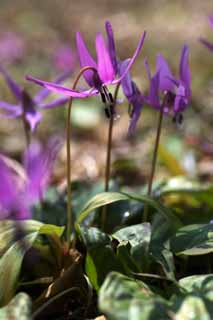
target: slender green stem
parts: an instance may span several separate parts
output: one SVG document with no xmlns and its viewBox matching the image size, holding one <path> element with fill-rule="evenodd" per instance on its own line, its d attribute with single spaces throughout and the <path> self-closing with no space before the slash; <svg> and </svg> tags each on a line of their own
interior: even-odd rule
<svg viewBox="0 0 213 320">
<path fill-rule="evenodd" d="M 106 158 L 105 175 L 105 186 L 104 191 L 107 192 L 109 191 L 110 171 L 111 167 L 111 159 L 112 141 L 113 128 L 114 120 L 114 115 L 110 115 L 108 130 L 107 150 Z M 120 86 L 120 84 L 119 82 L 115 89 L 113 99 L 113 108 L 117 107 L 116 106 L 116 102 Z M 102 226 L 103 230 L 104 230 L 106 219 L 106 213 L 107 206 L 104 206 L 102 210 L 102 216 L 101 218 L 102 222 Z"/>
<path fill-rule="evenodd" d="M 73 222 L 72 213 L 72 207 L 71 203 L 72 199 L 71 184 L 71 146 L 70 142 L 71 136 L 71 113 L 73 98 L 71 97 L 69 101 L 67 113 L 66 126 L 66 141 L 67 161 L 67 232 L 66 234 L 67 238 L 67 242 L 68 248 L 70 247 L 71 231 L 72 226 Z M 75 90 L 79 80 L 84 72 L 88 70 L 92 70 L 95 74 L 98 71 L 94 68 L 89 66 L 85 66 L 87 67 L 82 68 L 76 78 L 73 85 L 72 89 Z"/>
<path fill-rule="evenodd" d="M 167 98 L 167 94 L 165 94 L 164 97 L 161 107 L 158 122 L 158 126 L 157 130 L 155 143 L 153 156 L 152 161 L 151 173 L 149 178 L 147 195 L 150 196 L 151 196 L 152 192 L 152 188 L 155 171 L 156 167 L 157 157 L 160 139 L 162 126 L 163 118 L 165 103 Z M 146 222 L 148 217 L 148 204 L 145 204 L 143 218 L 143 222 Z"/>
</svg>

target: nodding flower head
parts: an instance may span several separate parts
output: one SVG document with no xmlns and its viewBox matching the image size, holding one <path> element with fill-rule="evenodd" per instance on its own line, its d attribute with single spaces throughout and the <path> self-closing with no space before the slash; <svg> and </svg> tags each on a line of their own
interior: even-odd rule
<svg viewBox="0 0 213 320">
<path fill-rule="evenodd" d="M 150 82 L 149 91 L 148 97 L 146 97 L 146 102 L 156 109 L 160 110 L 163 102 L 164 112 L 170 115 L 172 115 L 174 120 L 180 121 L 183 119 L 182 112 L 188 107 L 191 96 L 191 77 L 189 65 L 189 48 L 185 45 L 182 50 L 179 66 L 179 73 L 178 77 L 174 77 L 164 57 L 160 53 L 157 57 L 157 65 L 155 74 L 152 77 L 150 70 L 147 59 L 145 61 L 145 65 L 148 76 Z"/>
<path fill-rule="evenodd" d="M 50 92 L 45 88 L 38 92 L 35 96 L 31 97 L 31 95 L 13 79 L 5 69 L 0 65 L 0 73 L 3 77 L 11 92 L 15 97 L 17 101 L 17 104 L 11 104 L 4 101 L 0 101 L 0 109 L 4 110 L 4 113 L 0 113 L 0 118 L 20 118 L 24 116 L 27 123 L 31 131 L 34 132 L 42 117 L 41 113 L 38 110 L 46 109 L 62 105 L 68 101 L 68 98 L 64 97 L 56 99 L 50 102 L 44 102 L 44 99 L 47 98 Z M 65 73 L 56 79 L 54 83 L 59 83 L 63 81 L 70 75 L 70 71 Z"/>
<path fill-rule="evenodd" d="M 140 51 L 143 45 L 146 33 L 145 32 L 142 34 L 137 47 L 131 59 L 128 60 L 128 64 L 125 69 L 123 73 L 118 75 L 118 65 L 113 32 L 111 24 L 108 22 L 106 22 L 107 44 L 105 41 L 101 33 L 97 33 L 95 42 L 97 61 L 92 57 L 80 32 L 77 32 L 76 39 L 77 49 L 81 67 L 86 69 L 83 75 L 86 81 L 90 88 L 89 90 L 82 91 L 72 90 L 68 88 L 57 85 L 53 83 L 47 82 L 28 76 L 27 75 L 27 79 L 50 90 L 70 97 L 77 98 L 84 98 L 95 95 L 100 94 L 102 98 L 103 102 L 105 101 L 111 105 L 111 95 L 108 90 L 106 86 L 110 84 L 115 85 L 121 82 L 132 66 Z"/>
</svg>

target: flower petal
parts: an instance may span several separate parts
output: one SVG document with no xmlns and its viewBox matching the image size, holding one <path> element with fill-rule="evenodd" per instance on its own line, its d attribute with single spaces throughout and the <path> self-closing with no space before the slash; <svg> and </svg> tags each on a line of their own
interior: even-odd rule
<svg viewBox="0 0 213 320">
<path fill-rule="evenodd" d="M 61 94 L 71 97 L 76 98 L 85 98 L 96 95 L 98 94 L 98 90 L 94 89 L 90 89 L 85 91 L 80 92 L 73 90 L 67 88 L 56 84 L 54 83 L 43 81 L 33 77 L 29 76 L 27 76 L 26 79 L 46 88 L 51 91 Z"/>
<path fill-rule="evenodd" d="M 200 43 L 202 43 L 205 47 L 211 51 L 213 51 L 213 43 L 212 43 L 207 40 L 203 38 L 199 38 Z"/>
<path fill-rule="evenodd" d="M 50 92 L 47 88 L 41 90 L 34 96 L 33 101 L 34 99 L 35 103 L 39 103 L 47 97 L 50 93 Z M 53 81 L 54 83 L 59 84 L 68 78 L 72 73 L 70 70 L 68 70 L 58 77 Z"/>
<path fill-rule="evenodd" d="M 20 107 L 19 105 L 15 105 L 7 103 L 3 101 L 0 101 L 0 109 L 3 109 L 7 111 L 16 112 L 20 111 Z"/>
<path fill-rule="evenodd" d="M 113 68 L 109 53 L 109 52 L 105 44 L 104 38 L 103 37 L 101 33 L 97 33 L 96 40 L 96 48 L 98 67 L 98 73 L 100 78 L 103 83 L 110 83 L 114 80 L 115 76 L 114 68 Z"/>
<path fill-rule="evenodd" d="M 142 95 L 136 86 L 135 84 L 135 93 L 133 101 L 132 99 L 133 112 L 132 117 L 130 121 L 130 124 L 128 130 L 128 135 L 134 134 L 133 133 L 136 127 L 138 121 L 140 117 L 141 112 L 144 104 L 144 99 Z"/>
<path fill-rule="evenodd" d="M 95 61 L 90 54 L 86 45 L 80 32 L 77 32 L 76 35 L 76 40 L 79 58 L 80 60 L 80 64 L 81 68 L 85 67 L 86 66 L 90 66 L 96 69 L 97 69 L 97 65 Z M 94 72 L 91 70 L 86 70 L 83 75 L 85 79 L 89 86 L 93 87 L 94 85 L 94 79 L 93 81 Z"/>
<path fill-rule="evenodd" d="M 189 65 L 189 50 L 188 46 L 185 45 L 182 50 L 182 54 L 181 55 L 179 68 L 180 78 L 181 82 L 184 84 L 186 92 L 185 93 L 187 98 L 189 98 L 191 95 L 191 91 L 190 87 L 191 85 L 191 77 Z"/>
<path fill-rule="evenodd" d="M 18 84 L 13 80 L 3 67 L 0 64 L 0 74 L 1 72 L 4 78 L 7 83 L 8 86 L 17 99 L 20 101 L 22 96 L 22 90 Z"/>
<path fill-rule="evenodd" d="M 69 98 L 67 97 L 61 97 L 63 98 L 59 98 L 55 100 L 42 104 L 41 104 L 37 106 L 41 109 L 49 109 L 61 106 L 62 105 L 63 105 L 69 101 Z"/>
<path fill-rule="evenodd" d="M 26 170 L 28 178 L 28 183 L 27 183 L 25 192 L 27 199 L 27 201 L 30 205 L 37 202 L 41 200 L 48 186 L 50 177 L 53 167 L 55 161 L 61 144 L 58 139 L 53 139 L 48 142 L 48 144 L 45 148 L 38 143 L 31 144 L 27 150 L 24 155 L 24 166 Z"/>
<path fill-rule="evenodd" d="M 151 75 L 150 69 L 147 58 L 144 62 L 144 63 L 149 80 L 150 81 L 149 94 L 146 102 L 152 106 L 158 109 L 160 108 L 160 101 L 159 92 L 160 80 L 159 71 L 155 73 L 155 74 L 152 78 Z"/>
<path fill-rule="evenodd" d="M 122 88 L 125 96 L 128 98 L 130 98 L 132 96 L 133 92 L 132 81 L 130 73 L 128 72 L 125 76 L 121 81 Z M 122 61 L 119 66 L 119 75 L 123 74 L 125 71 L 129 63 L 129 59 L 125 59 L 127 60 Z"/>
<path fill-rule="evenodd" d="M 116 54 L 115 44 L 113 31 L 111 23 L 108 21 L 106 21 L 105 26 L 108 39 L 108 45 L 109 53 L 112 65 L 113 65 L 114 71 L 116 75 L 118 71 L 118 66 Z"/>
<path fill-rule="evenodd" d="M 157 59 L 157 65 L 156 72 L 159 72 L 159 85 L 160 89 L 162 92 L 167 91 L 173 91 L 174 87 L 174 86 L 170 79 L 174 77 L 173 76 L 167 63 L 163 56 L 160 54 L 158 54 Z"/>
<path fill-rule="evenodd" d="M 137 47 L 132 57 L 132 58 L 129 59 L 129 63 L 126 69 L 119 78 L 119 79 L 112 81 L 112 84 L 116 84 L 121 82 L 121 81 L 126 75 L 130 70 L 136 59 L 139 53 L 143 46 L 146 34 L 146 32 L 144 32 L 141 37 Z"/>
</svg>

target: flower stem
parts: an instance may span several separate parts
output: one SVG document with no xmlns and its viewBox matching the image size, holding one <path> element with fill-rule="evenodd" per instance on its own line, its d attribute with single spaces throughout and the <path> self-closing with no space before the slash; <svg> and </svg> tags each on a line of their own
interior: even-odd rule
<svg viewBox="0 0 213 320">
<path fill-rule="evenodd" d="M 109 191 L 110 170 L 111 168 L 111 159 L 112 141 L 112 137 L 114 120 L 114 116 L 112 113 L 110 116 L 108 130 L 107 150 L 106 158 L 105 175 L 105 186 L 104 191 L 107 192 Z M 102 229 L 104 230 L 106 220 L 107 206 L 104 206 L 102 210 L 101 218 L 102 224 Z M 120 83 L 118 83 L 115 89 L 113 99 L 113 110 L 116 106 L 116 102 L 120 86 Z"/>
<path fill-rule="evenodd" d="M 165 93 L 163 101 L 161 106 L 160 111 L 158 122 L 158 126 L 157 130 L 155 143 L 153 157 L 152 162 L 151 173 L 149 178 L 148 187 L 147 196 L 151 196 L 152 192 L 152 188 L 155 171 L 156 167 L 157 157 L 160 139 L 162 126 L 163 118 L 165 103 L 167 98 L 167 94 Z M 145 204 L 143 218 L 143 222 L 146 222 L 148 218 L 148 204 Z"/>
<path fill-rule="evenodd" d="M 71 97 L 68 104 L 67 116 L 66 125 L 66 141 L 67 161 L 67 231 L 66 235 L 67 239 L 67 243 L 68 249 L 70 246 L 71 233 L 72 223 L 73 225 L 72 209 L 71 200 L 72 202 L 71 181 L 71 146 L 70 142 L 71 134 L 71 113 L 73 98 Z M 72 89 L 75 90 L 79 80 L 84 72 L 88 70 L 92 70 L 95 74 L 97 72 L 95 68 L 89 66 L 85 66 L 87 67 L 82 68 L 76 78 L 73 85 Z"/>
</svg>

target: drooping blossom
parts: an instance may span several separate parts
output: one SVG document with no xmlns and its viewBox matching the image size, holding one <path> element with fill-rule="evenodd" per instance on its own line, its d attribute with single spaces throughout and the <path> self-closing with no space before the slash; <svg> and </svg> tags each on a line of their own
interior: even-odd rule
<svg viewBox="0 0 213 320">
<path fill-rule="evenodd" d="M 62 45 L 55 50 L 53 58 L 54 64 L 57 70 L 61 72 L 65 72 L 67 70 L 73 71 L 75 67 L 75 65 L 76 59 L 75 54 L 71 48 L 67 45 Z"/>
<path fill-rule="evenodd" d="M 21 37 L 17 34 L 13 32 L 4 32 L 4 33 L 0 35 L 0 63 L 7 64 L 9 64 L 21 59 L 22 59 L 25 53 L 25 44 L 23 38 Z"/>
<path fill-rule="evenodd" d="M 212 52 L 213 52 L 213 42 L 209 42 L 207 39 L 200 37 L 199 40 L 202 44 Z M 213 28 L 213 16 L 209 16 L 208 18 L 210 27 Z"/>
<path fill-rule="evenodd" d="M 19 220 L 20 219 L 27 219 L 31 217 L 31 206 L 41 201 L 48 187 L 55 159 L 59 150 L 60 144 L 58 140 L 54 139 L 50 141 L 46 147 L 42 146 L 38 143 L 31 144 L 24 155 L 23 166 L 25 171 L 26 179 L 18 178 L 13 171 L 7 164 L 2 156 L 0 156 L 0 211 L 1 209 L 0 219 L 11 218 Z M 20 184 L 19 179 L 23 179 Z"/>
<path fill-rule="evenodd" d="M 57 107 L 62 105 L 69 101 L 67 97 L 58 98 L 52 101 L 48 102 L 43 101 L 48 97 L 50 93 L 48 89 L 43 89 L 36 94 L 35 96 L 31 97 L 31 95 L 13 79 L 5 69 L 0 65 L 0 74 L 2 75 L 10 90 L 16 99 L 18 104 L 11 104 L 4 101 L 0 101 L 0 109 L 4 109 L 4 113 L 0 113 L 0 118 L 20 118 L 24 115 L 25 119 L 27 122 L 32 132 L 35 130 L 38 124 L 41 120 L 42 114 L 37 110 L 40 110 Z M 63 74 L 56 79 L 54 83 L 59 83 L 63 81 L 70 75 L 70 71 Z"/>
<path fill-rule="evenodd" d="M 174 116 L 174 119 L 182 119 L 182 112 L 186 109 L 189 104 L 190 99 L 191 95 L 191 77 L 189 65 L 189 48 L 185 45 L 182 49 L 179 66 L 179 73 L 178 77 L 174 77 L 166 61 L 162 55 L 158 53 L 157 60 L 156 72 L 152 77 L 150 70 L 147 59 L 145 61 L 145 65 L 148 76 L 150 83 L 148 96 L 146 98 L 146 102 L 156 109 L 160 110 L 163 102 L 164 106 L 164 112 L 170 115 Z M 161 98 L 164 96 L 164 99 Z"/>
<path fill-rule="evenodd" d="M 129 106 L 133 109 L 130 112 L 130 122 L 128 130 L 129 135 L 133 134 L 134 131 L 136 127 L 137 122 L 140 116 L 142 108 L 144 104 L 145 98 L 142 93 L 138 88 L 136 84 L 132 79 L 130 74 L 129 71 L 123 79 L 122 79 L 121 83 L 124 94 L 129 102 Z M 126 69 L 127 59 L 119 64 L 119 69 L 121 73 Z"/>
<path fill-rule="evenodd" d="M 83 91 L 72 90 L 68 88 L 49 82 L 43 81 L 27 75 L 27 79 L 50 90 L 55 92 L 61 94 L 75 98 L 84 98 L 95 95 L 101 92 L 102 99 L 110 101 L 112 100 L 111 96 L 108 92 L 107 85 L 112 84 L 116 84 L 120 83 L 132 66 L 141 49 L 143 45 L 146 33 L 144 32 L 141 36 L 140 40 L 137 47 L 124 72 L 120 75 L 118 74 L 117 65 L 117 56 L 115 52 L 114 39 L 111 25 L 108 21 L 106 24 L 106 28 L 108 39 L 108 46 L 105 42 L 103 37 L 101 33 L 97 33 L 96 38 L 96 49 L 97 61 L 93 59 L 93 58 L 88 49 L 80 32 L 77 32 L 76 37 L 77 46 L 78 52 L 81 68 L 88 66 L 92 67 L 95 70 L 88 70 L 83 73 L 84 77 L 91 89 Z"/>
</svg>

